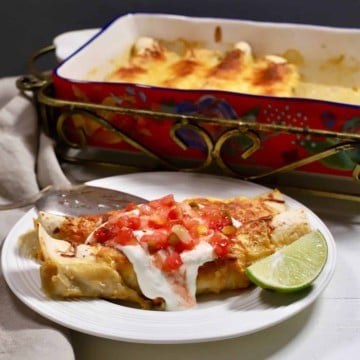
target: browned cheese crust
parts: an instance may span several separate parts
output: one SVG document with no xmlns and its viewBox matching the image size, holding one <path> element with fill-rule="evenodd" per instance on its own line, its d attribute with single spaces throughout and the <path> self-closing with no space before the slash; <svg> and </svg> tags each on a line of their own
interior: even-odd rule
<svg viewBox="0 0 360 360">
<path fill-rule="evenodd" d="M 221 51 L 183 41 L 170 45 L 151 38 L 138 38 L 127 58 L 122 60 L 115 70 L 107 76 L 105 80 L 111 82 L 128 82 L 163 87 L 183 89 L 200 89 L 223 90 L 251 94 L 277 96 L 293 96 L 300 79 L 299 71 L 296 66 L 280 56 L 267 56 L 255 57 L 249 44 L 241 42 L 227 50 Z"/>
</svg>

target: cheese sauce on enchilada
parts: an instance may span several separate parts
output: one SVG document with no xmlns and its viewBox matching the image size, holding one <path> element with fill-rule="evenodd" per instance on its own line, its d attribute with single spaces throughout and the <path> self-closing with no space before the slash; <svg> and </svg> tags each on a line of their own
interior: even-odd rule
<svg viewBox="0 0 360 360">
<path fill-rule="evenodd" d="M 140 37 L 134 43 L 128 56 L 122 58 L 115 67 L 103 80 L 111 82 L 127 82 L 160 87 L 184 89 L 220 90 L 257 95 L 308 98 L 347 103 L 360 104 L 360 89 L 356 86 L 346 86 L 337 83 L 329 84 L 327 79 L 326 84 L 314 79 L 304 78 L 302 74 L 303 59 L 300 54 L 294 56 L 295 50 L 288 50 L 283 55 L 271 54 L 256 57 L 252 48 L 247 42 L 240 41 L 227 50 L 223 51 L 208 48 L 181 40 L 169 43 L 147 37 Z"/>
</svg>

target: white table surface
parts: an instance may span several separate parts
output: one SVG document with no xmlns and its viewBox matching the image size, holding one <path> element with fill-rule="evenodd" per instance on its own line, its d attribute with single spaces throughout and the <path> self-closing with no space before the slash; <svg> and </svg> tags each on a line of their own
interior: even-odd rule
<svg viewBox="0 0 360 360">
<path fill-rule="evenodd" d="M 103 359 L 162 360 L 194 360 L 205 359 L 209 360 L 230 359 L 254 360 L 269 359 L 289 359 L 294 360 L 315 359 L 319 360 L 344 359 L 360 359 L 360 213 L 360 202 L 355 202 L 310 196 L 293 192 L 288 194 L 313 210 L 327 225 L 335 238 L 337 249 L 337 263 L 334 275 L 328 286 L 318 299 L 310 306 L 295 316 L 277 325 L 254 334 L 227 340 L 195 344 L 167 345 L 159 345 L 128 343 L 110 340 L 72 331 L 72 338 L 77 360 Z"/>
</svg>

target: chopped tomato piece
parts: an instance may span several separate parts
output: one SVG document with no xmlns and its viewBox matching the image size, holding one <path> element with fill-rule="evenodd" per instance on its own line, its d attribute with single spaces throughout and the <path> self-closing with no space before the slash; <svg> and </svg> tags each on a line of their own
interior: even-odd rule
<svg viewBox="0 0 360 360">
<path fill-rule="evenodd" d="M 126 227 L 128 226 L 128 219 L 129 219 L 128 215 L 122 214 L 114 214 L 116 215 L 112 215 L 109 219 L 109 223 L 113 224 L 111 225 L 117 228 Z"/>
<path fill-rule="evenodd" d="M 225 226 L 230 225 L 231 225 L 231 222 L 229 218 L 225 217 L 220 214 L 215 214 L 217 213 L 208 215 L 206 219 L 208 223 L 209 228 L 213 229 L 214 230 L 222 230 Z"/>
<path fill-rule="evenodd" d="M 201 214 L 201 216 L 207 224 L 210 229 L 218 231 L 223 229 L 225 225 L 226 226 L 232 224 L 231 217 L 225 210 L 223 207 L 219 207 L 218 204 L 214 203 L 213 204 L 209 204 L 199 210 Z"/>
<path fill-rule="evenodd" d="M 135 209 L 136 208 L 136 204 L 132 203 L 130 203 L 125 207 L 125 211 L 130 211 Z"/>
<path fill-rule="evenodd" d="M 191 232 L 192 230 L 197 229 L 198 225 L 200 224 L 199 221 L 193 218 L 186 217 L 188 218 L 183 219 L 184 226 Z"/>
<path fill-rule="evenodd" d="M 156 214 L 152 215 L 151 215 L 148 221 L 149 228 L 150 227 L 154 229 L 157 229 L 164 228 L 167 222 L 167 219 Z"/>
<path fill-rule="evenodd" d="M 168 213 L 167 216 L 169 220 L 177 220 L 181 218 L 182 216 L 180 209 L 177 207 L 175 206 L 171 208 Z"/>
<path fill-rule="evenodd" d="M 137 242 L 132 230 L 128 228 L 124 227 L 120 229 L 119 229 L 114 240 L 115 240 L 115 242 L 121 245 L 135 245 Z"/>
<path fill-rule="evenodd" d="M 229 239 L 220 235 L 221 234 L 214 234 L 210 240 L 210 244 L 213 246 L 215 254 L 219 257 L 221 258 L 226 256 L 228 254 L 230 245 L 231 243 Z"/>
<path fill-rule="evenodd" d="M 115 234 L 114 233 L 112 229 L 105 226 L 102 226 L 95 230 L 94 235 L 94 237 L 98 242 L 103 243 L 113 238 Z"/>
<path fill-rule="evenodd" d="M 186 218 L 188 219 L 184 219 L 184 226 L 186 227 L 190 234 L 193 240 L 194 239 L 198 239 L 199 235 L 204 235 L 207 231 L 207 226 L 200 223 L 198 220 L 190 218 Z"/>
<path fill-rule="evenodd" d="M 155 209 L 161 207 L 170 207 L 175 204 L 174 196 L 171 194 L 169 194 L 159 199 L 153 200 L 148 203 L 148 204 L 150 207 Z"/>
<path fill-rule="evenodd" d="M 166 249 L 168 247 L 167 234 L 161 231 L 157 231 L 151 234 L 146 234 L 141 237 L 140 241 L 145 244 L 146 244 L 149 252 L 152 253 L 156 252 L 162 249 Z"/>
<path fill-rule="evenodd" d="M 140 218 L 136 216 L 130 216 L 128 219 L 128 227 L 132 229 L 133 230 L 138 230 L 140 228 L 141 222 Z"/>
<path fill-rule="evenodd" d="M 194 247 L 195 243 L 193 238 L 190 233 L 184 226 L 177 224 L 172 227 L 172 232 L 169 236 L 168 241 L 176 251 L 180 253 L 181 252 L 185 250 L 190 250 Z"/>
<path fill-rule="evenodd" d="M 179 269 L 183 263 L 181 257 L 179 253 L 175 252 L 172 252 L 168 254 L 164 261 L 163 267 L 163 271 L 168 272 L 174 271 Z"/>
<path fill-rule="evenodd" d="M 176 252 L 181 253 L 184 251 L 193 249 L 195 245 L 195 243 L 192 239 L 191 242 L 185 243 L 181 241 L 175 245 L 173 247 Z"/>
</svg>

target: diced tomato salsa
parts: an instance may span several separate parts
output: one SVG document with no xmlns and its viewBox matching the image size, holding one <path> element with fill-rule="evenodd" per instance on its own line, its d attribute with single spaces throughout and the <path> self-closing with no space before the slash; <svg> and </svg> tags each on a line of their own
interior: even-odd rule
<svg viewBox="0 0 360 360">
<path fill-rule="evenodd" d="M 163 249 L 166 255 L 162 261 L 161 267 L 163 271 L 170 272 L 178 269 L 182 265 L 181 252 L 193 249 L 201 240 L 207 241 L 213 246 L 215 254 L 219 257 L 224 257 L 228 254 L 231 243 L 231 238 L 236 234 L 236 229 L 232 223 L 232 219 L 224 203 L 207 201 L 184 203 L 176 202 L 173 195 L 169 195 L 140 205 L 129 204 L 125 211 L 116 212 L 109 216 L 109 220 L 94 232 L 94 240 L 109 246 L 122 245 L 134 245 L 139 244 L 148 250 L 150 254 L 154 254 Z"/>
</svg>

